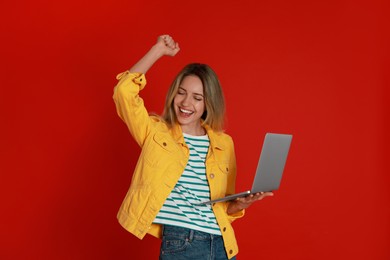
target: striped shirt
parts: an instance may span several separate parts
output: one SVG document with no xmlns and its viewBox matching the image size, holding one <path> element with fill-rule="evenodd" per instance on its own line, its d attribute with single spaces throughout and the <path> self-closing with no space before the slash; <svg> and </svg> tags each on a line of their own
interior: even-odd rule
<svg viewBox="0 0 390 260">
<path fill-rule="evenodd" d="M 195 136 L 184 134 L 184 140 L 189 148 L 190 154 L 189 159 L 184 171 L 171 193 L 166 200 L 155 219 L 153 223 L 178 226 L 200 231 L 212 234 L 221 235 L 221 233 L 214 214 L 210 205 L 196 205 L 201 202 L 210 199 L 210 192 L 206 174 L 205 162 L 209 146 L 209 139 L 207 135 L 201 136 Z"/>
</svg>

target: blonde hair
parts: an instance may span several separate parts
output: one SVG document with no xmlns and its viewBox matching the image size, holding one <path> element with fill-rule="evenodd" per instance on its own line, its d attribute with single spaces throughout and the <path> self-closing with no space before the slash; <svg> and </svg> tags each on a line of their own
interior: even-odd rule
<svg viewBox="0 0 390 260">
<path fill-rule="evenodd" d="M 223 92 L 220 83 L 216 74 L 207 64 L 193 63 L 184 67 L 175 78 L 169 89 L 167 94 L 162 119 L 171 127 L 177 123 L 177 119 L 173 103 L 175 97 L 178 91 L 178 89 L 185 77 L 190 76 L 197 76 L 202 81 L 205 106 L 205 111 L 202 116 L 203 123 L 208 125 L 215 131 L 219 132 L 223 131 L 223 127 L 225 114 L 225 102 Z"/>
</svg>

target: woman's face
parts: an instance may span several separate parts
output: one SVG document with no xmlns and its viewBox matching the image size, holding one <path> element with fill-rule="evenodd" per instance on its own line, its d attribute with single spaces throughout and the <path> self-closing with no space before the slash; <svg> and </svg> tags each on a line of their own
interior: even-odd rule
<svg viewBox="0 0 390 260">
<path fill-rule="evenodd" d="M 191 75 L 185 77 L 182 82 L 178 89 L 178 91 L 174 98 L 174 108 L 176 115 L 178 121 L 181 126 L 184 133 L 196 135 L 203 132 L 200 119 L 203 114 L 205 110 L 205 106 L 203 89 L 203 85 L 201 80 L 196 76 Z"/>
</svg>

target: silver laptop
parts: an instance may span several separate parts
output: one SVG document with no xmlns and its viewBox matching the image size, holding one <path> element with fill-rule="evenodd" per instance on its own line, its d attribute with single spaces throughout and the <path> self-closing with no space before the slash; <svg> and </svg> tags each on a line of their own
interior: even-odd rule
<svg viewBox="0 0 390 260">
<path fill-rule="evenodd" d="M 284 134 L 267 133 L 264 140 L 258 164 L 256 173 L 251 190 L 231 195 L 221 198 L 200 203 L 201 204 L 208 204 L 225 201 L 233 200 L 240 197 L 243 197 L 260 192 L 267 192 L 276 190 L 279 188 L 287 157 L 292 139 L 292 135 Z"/>
</svg>

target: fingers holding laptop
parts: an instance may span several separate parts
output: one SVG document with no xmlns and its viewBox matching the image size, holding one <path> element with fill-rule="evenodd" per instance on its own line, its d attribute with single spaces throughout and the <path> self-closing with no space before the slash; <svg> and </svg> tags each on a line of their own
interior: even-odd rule
<svg viewBox="0 0 390 260">
<path fill-rule="evenodd" d="M 249 207 L 250 206 L 256 201 L 264 199 L 266 197 L 275 195 L 272 193 L 274 192 L 260 192 L 258 193 L 252 194 L 248 196 L 238 198 L 235 200 L 230 202 L 228 207 L 227 212 L 230 215 L 234 214 L 240 211 Z"/>
<path fill-rule="evenodd" d="M 257 197 L 257 200 L 261 200 L 266 197 L 271 196 L 275 195 L 274 194 L 273 192 L 258 192 L 260 193 L 256 193 L 254 197 L 258 196 Z"/>
<path fill-rule="evenodd" d="M 275 195 L 272 193 L 274 192 L 260 192 L 258 193 L 249 195 L 249 196 L 238 198 L 234 201 L 237 203 L 240 208 L 245 209 L 249 207 L 250 205 L 256 201 L 258 201 L 263 199 L 266 197 Z"/>
</svg>

